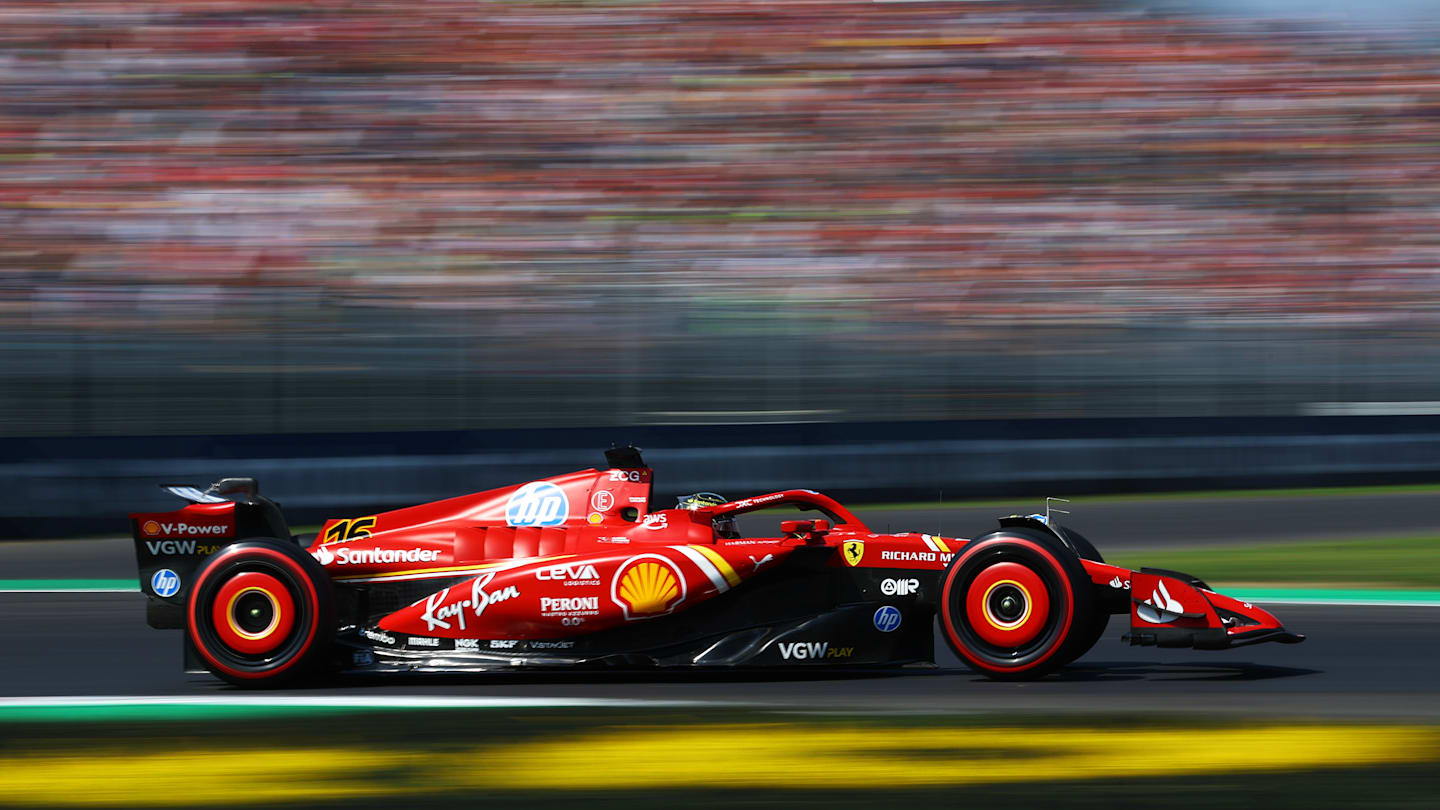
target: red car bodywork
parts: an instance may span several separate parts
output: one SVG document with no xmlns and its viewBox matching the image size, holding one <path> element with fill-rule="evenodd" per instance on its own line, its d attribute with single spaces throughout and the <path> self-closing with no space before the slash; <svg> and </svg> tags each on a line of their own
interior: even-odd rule
<svg viewBox="0 0 1440 810">
<path fill-rule="evenodd" d="M 876 533 L 836 500 L 811 490 L 793 489 L 695 509 L 650 509 L 652 473 L 635 452 L 631 466 L 590 469 L 373 515 L 329 520 L 303 548 L 323 569 L 322 590 L 392 597 L 392 606 L 356 608 L 337 620 L 340 636 L 379 655 L 431 663 L 411 668 L 438 669 L 479 648 L 496 657 L 516 648 L 530 651 L 522 663 L 536 663 L 547 649 L 573 663 L 585 660 L 575 639 L 603 639 L 618 652 L 649 648 L 687 636 L 685 617 L 710 600 L 739 599 L 758 577 L 773 586 L 791 570 L 831 577 L 837 584 L 835 606 L 874 606 L 873 624 L 844 655 L 797 656 L 792 645 L 780 660 L 754 656 L 743 663 L 894 663 L 922 656 L 885 645 L 881 614 L 887 604 L 904 620 L 938 613 L 942 632 L 963 659 L 987 674 L 1007 677 L 1049 671 L 1067 653 L 1058 642 L 1035 661 L 1008 668 L 970 650 L 977 645 L 1021 649 L 1042 633 L 1069 632 L 1068 626 L 1129 611 L 1131 643 L 1220 648 L 1268 640 L 1298 642 L 1268 611 L 1214 592 L 1197 579 L 1177 572 L 1117 568 L 1040 516 L 1003 518 L 1001 530 L 973 540 L 918 533 Z M 290 538 L 279 530 L 278 510 L 249 491 L 219 503 L 193 503 L 175 512 L 132 515 L 142 587 L 153 602 L 186 607 L 192 578 L 204 579 L 220 566 L 235 540 L 259 536 Z M 244 667 L 226 665 L 226 654 L 263 644 L 226 614 L 240 594 L 256 591 L 273 600 L 265 611 L 303 615 L 307 591 L 284 582 L 304 580 L 302 562 L 278 572 L 277 585 L 224 585 L 199 608 L 187 605 L 185 626 L 215 624 L 215 633 L 188 636 L 205 667 L 231 679 L 246 679 Z M 823 513 L 825 519 L 777 521 L 759 537 L 726 536 L 735 517 L 778 507 Z M 796 643 L 777 622 L 758 648 Z M 994 547 L 1002 554 L 992 562 L 956 560 Z M 668 631 L 626 635 L 627 629 L 643 624 Z M 1077 558 L 1087 583 L 1051 571 L 1074 571 Z M 162 571 L 184 580 L 173 592 Z M 738 620 L 732 633 L 755 629 Z M 336 628 L 319 627 L 319 636 L 333 635 Z"/>
</svg>

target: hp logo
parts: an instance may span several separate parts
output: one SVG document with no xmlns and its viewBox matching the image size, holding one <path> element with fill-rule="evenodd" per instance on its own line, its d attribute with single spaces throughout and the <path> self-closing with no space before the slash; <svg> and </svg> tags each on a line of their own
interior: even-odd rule
<svg viewBox="0 0 1440 810">
<path fill-rule="evenodd" d="M 889 633 L 900 627 L 902 620 L 901 612 L 896 607 L 887 605 L 880 608 L 874 614 L 873 621 L 875 628 L 881 632 Z"/>
<path fill-rule="evenodd" d="M 151 586 L 154 593 L 160 597 L 170 597 L 174 595 L 180 590 L 181 584 L 180 577 L 173 571 L 169 569 L 160 569 L 153 574 L 151 581 Z"/>
<path fill-rule="evenodd" d="M 508 526 L 515 527 L 542 526 L 556 526 L 563 525 L 569 516 L 569 505 L 564 491 L 553 483 L 541 481 L 528 484 L 516 491 L 509 500 L 506 510 L 506 521 Z"/>
</svg>

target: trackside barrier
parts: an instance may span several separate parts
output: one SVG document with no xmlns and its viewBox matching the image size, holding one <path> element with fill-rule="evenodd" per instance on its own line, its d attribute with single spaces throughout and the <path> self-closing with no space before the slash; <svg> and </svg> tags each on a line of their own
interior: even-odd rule
<svg viewBox="0 0 1440 810">
<path fill-rule="evenodd" d="M 1379 483 L 1436 479 L 1440 474 L 1440 417 L 1302 417 L 1290 419 L 1015 420 L 1011 421 L 728 425 L 496 431 L 190 437 L 0 438 L 0 538 L 35 537 L 124 530 L 127 512 L 173 509 L 175 504 L 154 485 L 173 482 L 206 483 L 228 476 L 254 476 L 295 522 L 421 502 L 604 463 L 601 451 L 610 445 L 638 444 L 657 471 L 657 496 L 703 490 L 748 494 L 804 485 L 851 499 L 933 499 L 939 489 L 951 500 L 987 495 L 1069 494 L 1218 487 Z"/>
</svg>

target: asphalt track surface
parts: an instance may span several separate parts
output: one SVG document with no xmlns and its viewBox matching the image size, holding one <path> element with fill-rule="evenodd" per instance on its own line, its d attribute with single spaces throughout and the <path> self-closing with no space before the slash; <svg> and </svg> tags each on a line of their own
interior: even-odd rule
<svg viewBox="0 0 1440 810">
<path fill-rule="evenodd" d="M 937 642 L 937 668 L 875 672 L 639 673 L 511 673 L 458 677 L 412 676 L 352 679 L 282 694 L 609 698 L 753 703 L 795 711 L 964 712 L 1007 710 L 1110 712 L 1198 712 L 1202 714 L 1379 717 L 1440 720 L 1440 698 L 1434 673 L 1440 664 L 1440 608 L 1286 606 L 1275 609 L 1291 627 L 1312 636 L 1302 645 L 1266 645 L 1216 652 L 1129 647 L 1118 640 L 1126 622 L 1118 617 L 1096 648 L 1062 673 L 1032 683 L 997 683 L 974 676 Z M 0 688 L 8 696 L 100 695 L 217 695 L 237 692 L 209 676 L 181 673 L 181 631 L 154 631 L 143 624 L 143 598 L 138 594 L 61 594 L 0 594 L 0 618 L 7 655 Z"/>
<path fill-rule="evenodd" d="M 1118 616 L 1096 648 L 1063 672 L 1032 683 L 995 683 L 973 675 L 937 640 L 937 668 L 874 672 L 652 673 L 555 673 L 344 680 L 292 694 L 623 698 L 751 703 L 794 711 L 961 712 L 1003 711 L 1182 712 L 1239 717 L 1254 715 L 1377 717 L 1440 721 L 1440 695 L 1435 674 L 1440 664 L 1440 608 L 1272 606 L 1289 628 L 1311 637 L 1302 645 L 1270 644 L 1218 652 L 1130 647 L 1117 640 L 1127 627 Z M 0 696 L 207 695 L 236 693 L 214 678 L 180 672 L 180 631 L 153 631 L 144 624 L 143 598 L 137 593 L 0 594 Z M 1440 533 L 1440 493 L 1333 498 L 1293 497 L 1076 503 L 1074 523 L 1102 548 L 1190 546 L 1237 539 L 1236 525 L 1249 541 Z M 0 578 L 134 577 L 134 562 L 126 539 L 0 545 Z M 943 530 L 950 535 L 978 534 L 1003 506 L 945 510 Z M 874 528 L 936 530 L 921 513 L 863 514 Z"/>
</svg>

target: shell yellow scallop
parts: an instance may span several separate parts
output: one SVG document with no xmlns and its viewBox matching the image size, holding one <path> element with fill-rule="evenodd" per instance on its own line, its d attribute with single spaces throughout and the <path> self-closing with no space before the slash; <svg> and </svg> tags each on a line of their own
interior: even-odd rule
<svg viewBox="0 0 1440 810">
<path fill-rule="evenodd" d="M 672 568 L 654 561 L 644 561 L 633 566 L 625 572 L 619 586 L 619 596 L 624 600 L 632 614 L 645 615 L 665 612 L 679 594 L 679 585 Z"/>
</svg>

